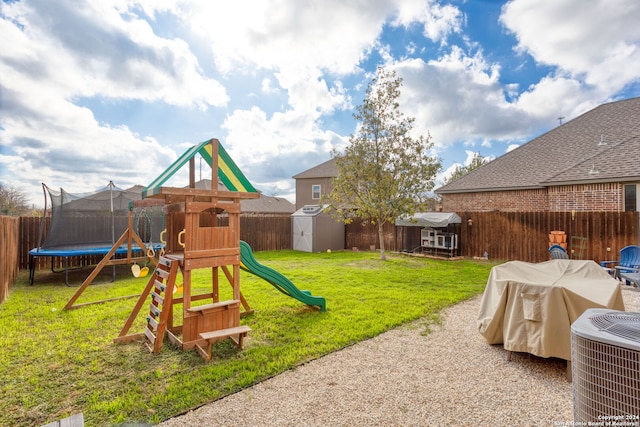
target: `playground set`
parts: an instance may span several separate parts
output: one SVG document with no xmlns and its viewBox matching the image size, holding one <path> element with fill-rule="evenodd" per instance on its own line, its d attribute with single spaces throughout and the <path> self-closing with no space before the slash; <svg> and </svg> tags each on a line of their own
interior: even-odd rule
<svg viewBox="0 0 640 427">
<path fill-rule="evenodd" d="M 245 270 L 266 280 L 282 292 L 309 305 L 318 306 L 323 312 L 326 308 L 325 299 L 300 290 L 281 274 L 257 262 L 248 244 L 240 240 L 241 199 L 259 198 L 259 194 L 238 168 L 217 139 L 211 139 L 189 149 L 142 192 L 142 201 L 159 200 L 165 208 L 164 248 L 158 259 L 156 267 L 115 342 L 123 344 L 143 337 L 152 353 L 160 352 L 165 334 L 171 343 L 184 350 L 194 349 L 208 362 L 211 358 L 211 351 L 213 343 L 230 338 L 241 349 L 244 337 L 252 330 L 239 322 L 242 316 L 253 312 L 240 290 L 240 269 Z M 198 153 L 212 167 L 211 189 L 195 189 L 195 157 Z M 211 269 L 211 291 L 195 294 L 191 285 L 192 272 L 197 269 Z M 189 166 L 189 186 L 180 188 L 161 186 L 188 162 Z M 150 297 L 150 303 L 144 333 L 129 334 L 132 325 Z M 220 301 L 219 287 L 221 279 L 226 279 L 232 289 L 232 299 Z M 175 318 L 174 307 L 182 305 L 182 324 Z M 117 242 L 121 245 L 131 237 L 135 241 L 135 233 L 130 231 Z M 183 284 L 176 285 L 178 271 L 182 274 Z M 225 189 L 218 188 L 218 179 L 225 185 Z M 181 287 L 182 295 L 173 292 Z"/>
<path fill-rule="evenodd" d="M 194 349 L 208 362 L 211 358 L 212 344 L 230 337 L 240 349 L 244 338 L 251 329 L 240 323 L 240 317 L 254 312 L 240 290 L 240 269 L 266 280 L 281 292 L 310 306 L 317 306 L 322 311 L 327 310 L 324 298 L 299 289 L 286 277 L 256 260 L 249 244 L 240 240 L 241 200 L 260 197 L 217 139 L 210 139 L 190 148 L 141 192 L 141 197 L 130 190 L 119 190 L 111 181 L 106 189 L 87 195 L 72 195 L 61 190 L 59 194 L 45 187 L 45 211 L 47 192 L 51 200 L 51 227 L 45 241 L 30 251 L 32 267 L 36 257 L 51 257 L 52 269 L 54 257 L 64 258 L 67 285 L 70 258 L 81 258 L 91 255 L 104 255 L 63 308 L 68 309 L 125 298 L 137 298 L 137 302 L 114 342 L 123 343 L 143 339 L 152 353 L 159 353 L 165 337 L 182 350 Z M 129 264 L 134 277 L 150 276 L 142 294 L 83 303 L 76 302 L 105 266 L 112 266 L 115 281 L 115 266 Z M 201 189 L 195 186 L 195 158 L 199 155 L 211 168 L 211 188 Z M 211 269 L 211 289 L 203 293 L 195 293 L 192 284 L 192 272 L 198 269 Z M 188 163 L 190 184 L 186 187 L 162 186 L 178 171 Z M 130 333 L 130 329 L 149 300 L 144 333 Z M 220 300 L 219 284 L 226 279 L 233 290 L 229 300 Z M 183 284 L 176 284 L 179 272 L 182 277 Z M 44 229 L 44 220 L 41 224 L 41 237 Z M 149 265 L 155 268 L 149 276 Z M 117 240 L 114 236 L 124 230 Z M 30 276 L 33 285 L 33 266 Z"/>
</svg>

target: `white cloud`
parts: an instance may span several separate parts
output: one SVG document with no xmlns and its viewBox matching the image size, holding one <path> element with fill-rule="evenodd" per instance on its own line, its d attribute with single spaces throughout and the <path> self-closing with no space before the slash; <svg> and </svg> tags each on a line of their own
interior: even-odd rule
<svg viewBox="0 0 640 427">
<path fill-rule="evenodd" d="M 481 143 L 481 147 L 490 148 L 492 147 L 492 141 L 488 138 L 484 138 Z"/>
<path fill-rule="evenodd" d="M 10 117 L 3 120 L 4 131 L 3 139 L 10 142 L 9 146 L 20 160 L 16 160 L 11 155 L 11 161 L 4 163 L 9 176 L 16 177 L 31 195 L 42 194 L 38 189 L 41 182 L 56 186 L 64 186 L 66 190 L 73 192 L 84 192 L 103 186 L 112 179 L 120 188 L 150 182 L 159 171 L 146 165 L 163 164 L 175 158 L 175 153 L 169 148 L 160 146 L 154 138 L 139 138 L 124 127 L 99 126 L 89 110 L 56 98 L 46 98 L 41 101 L 49 105 L 47 109 L 21 117 Z M 41 204 L 41 200 L 32 198 L 31 203 Z"/>
<path fill-rule="evenodd" d="M 554 119 L 561 116 L 564 116 L 572 118 L 581 113 L 595 106 L 593 101 L 589 102 L 590 97 L 586 94 L 583 86 L 577 80 L 561 76 L 549 76 L 543 78 L 526 92 L 522 93 L 516 103 L 519 108 L 540 119 Z"/>
<path fill-rule="evenodd" d="M 163 38 L 156 35 L 148 22 L 130 15 L 126 16 L 107 2 L 98 1 L 81 3 L 77 6 L 62 2 L 54 4 L 45 2 L 35 7 L 19 2 L 6 7 L 2 10 L 8 17 L 23 24 L 24 28 L 21 32 L 7 21 L 2 21 L 3 29 L 9 36 L 8 44 L 20 46 L 20 50 L 3 50 L 0 55 L 5 73 L 32 81 L 31 86 L 38 92 L 44 79 L 49 89 L 59 91 L 59 95 L 68 99 L 98 96 L 117 99 L 138 99 L 146 102 L 163 101 L 169 104 L 183 106 L 194 106 L 205 110 L 209 106 L 224 106 L 229 97 L 218 82 L 203 75 L 197 60 L 184 40 Z M 12 68 L 11 64 L 28 62 L 32 65 L 28 68 Z M 10 85 L 14 80 L 5 74 L 6 78 L 5 84 Z"/>
<path fill-rule="evenodd" d="M 465 150 L 466 158 L 464 162 L 464 166 L 466 166 L 470 165 L 477 152 L 476 152 L 469 150 Z"/>
<path fill-rule="evenodd" d="M 301 2 L 294 0 L 207 2 L 192 0 L 87 0 L 72 3 L 35 0 L 1 3 L 0 86 L 3 98 L 0 139 L 0 179 L 6 176 L 30 176 L 24 181 L 35 188 L 40 181 L 68 183 L 74 186 L 101 186 L 116 174 L 123 179 L 118 185 L 150 182 L 184 147 L 179 144 L 202 134 L 219 137 L 249 178 L 264 191 L 291 194 L 294 182 L 287 178 L 329 158 L 331 148 L 343 148 L 348 138 L 333 129 L 349 134 L 349 114 L 378 61 L 396 68 L 403 81 L 401 107 L 415 119 L 416 134 L 431 134 L 439 152 L 455 144 L 471 151 L 503 151 L 556 124 L 559 116 L 569 119 L 613 97 L 636 81 L 640 62 L 640 4 L 634 0 L 595 0 L 588 8 L 579 0 L 564 0 L 550 3 L 527 0 L 512 0 L 504 6 L 501 21 L 519 42 L 514 65 L 494 62 L 495 57 L 464 33 L 468 18 L 454 5 L 432 0 L 398 0 Z M 157 142 L 165 136 L 152 126 L 174 112 L 192 133 L 169 148 Z M 149 117 L 143 132 L 125 115 L 130 111 Z M 408 37 L 403 47 L 382 35 L 388 29 Z M 506 81 L 503 69 L 511 76 L 534 71 L 523 87 L 518 80 Z M 206 124 L 188 119 L 207 110 Z M 156 117 L 148 110 L 162 110 Z"/>
<path fill-rule="evenodd" d="M 460 167 L 462 165 L 456 161 L 449 166 L 445 169 L 440 171 L 436 176 L 436 188 L 442 185 L 449 179 L 450 179 L 453 174 L 456 170 L 456 168 Z"/>
<path fill-rule="evenodd" d="M 290 68 L 286 70 L 276 73 L 280 86 L 288 92 L 289 105 L 294 110 L 303 114 L 308 114 L 316 116 L 332 112 L 336 109 L 345 109 L 350 107 L 350 100 L 343 87 L 339 82 L 330 88 L 322 77 L 319 72 L 312 72 L 304 67 L 297 69 Z"/>
<path fill-rule="evenodd" d="M 577 0 L 546 3 L 530 0 L 513 0 L 504 6 L 501 20 L 516 36 L 519 41 L 518 50 L 521 55 L 530 54 L 537 62 L 555 67 L 548 74 L 526 88 L 522 88 L 516 83 L 502 82 L 501 65 L 487 61 L 481 48 L 475 49 L 476 43 L 467 44 L 475 50 L 468 51 L 454 44 L 438 58 L 425 61 L 416 58 L 399 61 L 394 65 L 404 80 L 401 103 L 407 114 L 416 118 L 416 133 L 423 134 L 430 132 L 437 147 L 441 148 L 462 142 L 468 146 L 496 146 L 489 141 L 503 141 L 508 144 L 521 143 L 532 136 L 556 125 L 558 116 L 569 120 L 607 100 L 626 86 L 638 80 L 637 71 L 640 67 L 640 25 L 640 3 L 633 0 L 612 2 L 596 1 L 593 7 L 584 7 L 584 3 Z"/>
<path fill-rule="evenodd" d="M 349 73 L 355 70 L 365 51 L 377 37 L 386 18 L 395 7 L 394 1 L 356 2 L 347 2 L 332 0 L 311 3 L 292 0 L 254 2 L 245 0 L 225 3 L 185 1 L 182 19 L 210 43 L 217 68 L 223 72 L 230 72 L 255 67 L 269 69 L 284 69 L 293 64 L 303 64 L 312 69 L 320 69 L 339 74 Z"/>
<path fill-rule="evenodd" d="M 269 95 L 271 94 L 275 94 L 279 93 L 279 89 L 275 87 L 273 87 L 272 80 L 268 78 L 264 78 L 262 81 L 261 87 L 261 91 L 265 94 Z"/>
<path fill-rule="evenodd" d="M 640 3 L 635 0 L 594 0 L 587 3 L 581 0 L 571 0 L 548 2 L 542 2 L 535 0 L 511 0 L 503 9 L 501 20 L 507 28 L 515 34 L 518 40 L 517 51 L 529 53 L 537 62 L 558 67 L 575 79 L 580 80 L 597 89 L 600 97 L 606 97 L 622 89 L 625 85 L 637 80 L 637 71 L 640 67 L 640 50 L 638 46 L 640 39 Z"/>
<path fill-rule="evenodd" d="M 247 110 L 236 110 L 227 117 L 223 125 L 228 132 L 225 145 L 236 162 L 250 167 L 273 159 L 283 162 L 298 155 L 315 154 L 313 155 L 327 156 L 336 139 L 336 135 L 331 132 L 322 130 L 315 121 L 315 117 L 302 115 L 293 110 L 275 113 L 270 117 L 262 110 L 257 107 Z M 295 169 L 297 165 L 291 165 Z"/>
<path fill-rule="evenodd" d="M 160 101 L 173 105 L 205 108 L 226 105 L 230 96 L 219 82 L 204 75 L 203 68 L 211 66 L 197 59 L 186 39 L 175 36 L 160 36 L 154 27 L 160 19 L 176 19 L 176 31 L 162 33 L 183 34 L 185 30 L 199 35 L 200 43 L 210 45 L 211 59 L 219 73 L 254 75 L 256 70 L 271 70 L 273 78 L 263 78 L 260 94 L 268 96 L 286 90 L 287 104 L 278 112 L 267 112 L 259 107 L 239 109 L 229 114 L 222 126 L 228 133 L 225 143 L 248 165 L 293 158 L 297 155 L 324 160 L 332 148 L 344 146 L 346 138 L 322 127 L 322 118 L 338 111 L 353 108 L 352 101 L 339 77 L 361 72 L 360 63 L 377 45 L 384 24 L 395 15 L 394 25 L 411 25 L 412 21 L 423 23 L 426 35 L 434 40 L 458 30 L 458 16 L 452 8 L 413 1 L 379 0 L 374 3 L 329 1 L 309 5 L 294 1 L 207 3 L 189 1 L 87 1 L 74 6 L 32 0 L 27 3 L 19 2 L 3 8 L 3 14 L 23 24 L 22 30 L 7 20 L 1 21 L 12 48 L 0 53 L 3 74 L 13 83 L 7 90 L 15 92 L 13 99 L 28 114 L 2 119 L 13 131 L 4 135 L 3 144 L 15 145 L 24 140 L 42 141 L 46 137 L 56 157 L 64 159 L 63 153 L 73 153 L 80 163 L 91 164 L 90 156 L 117 160 L 126 170 L 134 169 L 135 145 L 155 152 L 158 147 L 140 138 L 118 124 L 98 123 L 91 110 L 73 103 L 78 98 L 110 99 L 116 102 L 139 100 L 149 103 Z M 27 61 L 33 64 L 27 71 L 8 65 Z M 89 141 L 87 148 L 73 149 L 80 141 Z M 43 174 L 43 180 L 54 179 L 53 174 L 52 170 Z M 128 148 L 126 157 L 120 154 L 124 143 Z M 292 165 L 308 166 L 292 159 Z M 37 130 L 31 123 L 40 124 Z"/>
<path fill-rule="evenodd" d="M 419 59 L 402 61 L 395 64 L 399 76 L 403 78 L 401 105 L 407 115 L 416 118 L 414 130 L 419 134 L 431 133 L 435 145 L 442 148 L 463 141 L 472 145 L 479 144 L 487 138 L 502 140 L 508 140 L 521 137 L 530 131 L 530 116 L 528 112 L 508 102 L 505 98 L 505 93 L 499 81 L 499 67 L 485 61 L 480 51 L 471 56 L 467 55 L 458 46 L 453 46 L 450 51 L 439 59 L 426 62 Z"/>
<path fill-rule="evenodd" d="M 402 25 L 407 27 L 417 22 L 423 23 L 423 34 L 428 38 L 434 42 L 446 43 L 447 36 L 461 31 L 462 15 L 459 9 L 451 5 L 441 5 L 431 0 L 425 1 L 408 1 L 400 2 L 398 15 L 395 21 L 395 25 Z"/>
<path fill-rule="evenodd" d="M 203 75 L 196 59 L 185 42 L 179 39 L 165 39 L 154 34 L 149 24 L 110 3 L 99 1 L 74 4 L 31 1 L 3 4 L 2 9 L 5 19 L 0 20 L 0 31 L 3 35 L 4 47 L 0 51 L 0 79 L 3 101 L 1 145 L 9 147 L 21 160 L 5 162 L 5 173 L 20 180 L 29 195 L 42 194 L 37 188 L 41 182 L 68 187 L 68 191 L 85 191 L 103 186 L 110 180 L 121 186 L 143 184 L 152 180 L 158 172 L 158 167 L 140 167 L 144 164 L 167 166 L 176 153 L 169 148 L 160 146 L 154 138 L 135 135 L 125 126 L 114 123 L 99 123 L 90 109 L 77 103 L 77 99 L 113 99 L 114 107 L 123 100 L 160 101 L 173 105 L 206 109 L 210 106 L 224 106 L 228 98 L 224 88 L 216 81 Z"/>
</svg>

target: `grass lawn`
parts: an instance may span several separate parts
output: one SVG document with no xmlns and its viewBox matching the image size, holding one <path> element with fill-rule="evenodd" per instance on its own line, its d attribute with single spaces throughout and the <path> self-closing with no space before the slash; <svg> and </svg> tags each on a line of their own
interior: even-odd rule
<svg viewBox="0 0 640 427">
<path fill-rule="evenodd" d="M 289 251 L 255 253 L 258 261 L 281 272 L 300 288 L 327 299 L 327 312 L 320 312 L 282 294 L 265 281 L 243 271 L 240 289 L 255 312 L 240 321 L 252 328 L 240 352 L 228 340 L 214 346 L 212 362 L 207 363 L 194 351 L 179 351 L 166 340 L 159 355 L 150 354 L 141 341 L 119 346 L 113 343 L 135 303 L 135 299 L 118 300 L 65 311 L 61 310 L 77 288 L 64 286 L 64 275 L 42 271 L 37 273 L 35 286 L 28 286 L 28 272 L 22 271 L 7 300 L 0 309 L 0 426 L 39 426 L 82 411 L 87 426 L 112 425 L 123 423 L 156 423 L 242 389 L 308 361 L 366 339 L 409 321 L 425 317 L 425 334 L 429 319 L 436 319 L 440 309 L 483 292 L 492 263 L 468 260 L 447 261 L 391 254 L 382 262 L 374 252 L 337 252 L 317 254 Z M 122 267 L 115 283 L 91 285 L 81 296 L 78 303 L 140 293 L 149 278 L 134 278 L 127 267 Z M 204 289 L 210 286 L 210 269 L 193 272 L 192 287 Z M 145 314 L 143 309 L 129 333 L 143 332 Z M 220 284 L 221 300 L 231 298 L 231 288 L 225 281 Z M 80 283 L 90 270 L 71 274 L 71 280 Z M 310 387 L 315 379 L 309 378 Z"/>
</svg>

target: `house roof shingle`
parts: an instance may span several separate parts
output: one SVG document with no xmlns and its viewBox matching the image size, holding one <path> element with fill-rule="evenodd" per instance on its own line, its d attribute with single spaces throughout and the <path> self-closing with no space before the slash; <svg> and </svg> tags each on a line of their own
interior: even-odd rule
<svg viewBox="0 0 640 427">
<path fill-rule="evenodd" d="M 595 182 L 603 182 L 640 180 L 640 107 L 640 97 L 601 105 L 565 123 L 492 161 L 445 185 L 435 191 L 440 194 L 453 193 L 541 188 L 546 186 Z"/>
<path fill-rule="evenodd" d="M 337 170 L 335 161 L 335 157 L 329 160 L 311 168 L 296 175 L 291 178 L 295 179 L 318 178 L 335 177 L 337 174 Z"/>
<path fill-rule="evenodd" d="M 286 199 L 281 197 L 267 196 L 261 193 L 260 192 L 260 197 L 255 199 L 245 199 L 241 200 L 241 209 L 243 213 L 278 214 L 291 214 L 295 212 L 295 205 Z M 195 183 L 197 188 L 207 189 L 211 187 L 211 180 L 207 179 L 203 179 Z M 218 184 L 218 188 L 222 190 L 227 190 L 223 183 L 219 180 Z"/>
</svg>

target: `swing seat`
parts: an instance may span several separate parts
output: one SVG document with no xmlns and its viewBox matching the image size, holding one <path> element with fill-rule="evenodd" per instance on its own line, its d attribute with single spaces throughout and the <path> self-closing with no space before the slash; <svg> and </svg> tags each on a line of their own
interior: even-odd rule
<svg viewBox="0 0 640 427">
<path fill-rule="evenodd" d="M 134 277 L 138 278 L 147 276 L 150 268 L 146 267 L 140 268 L 139 264 L 134 264 L 131 266 L 131 270 Z"/>
</svg>

